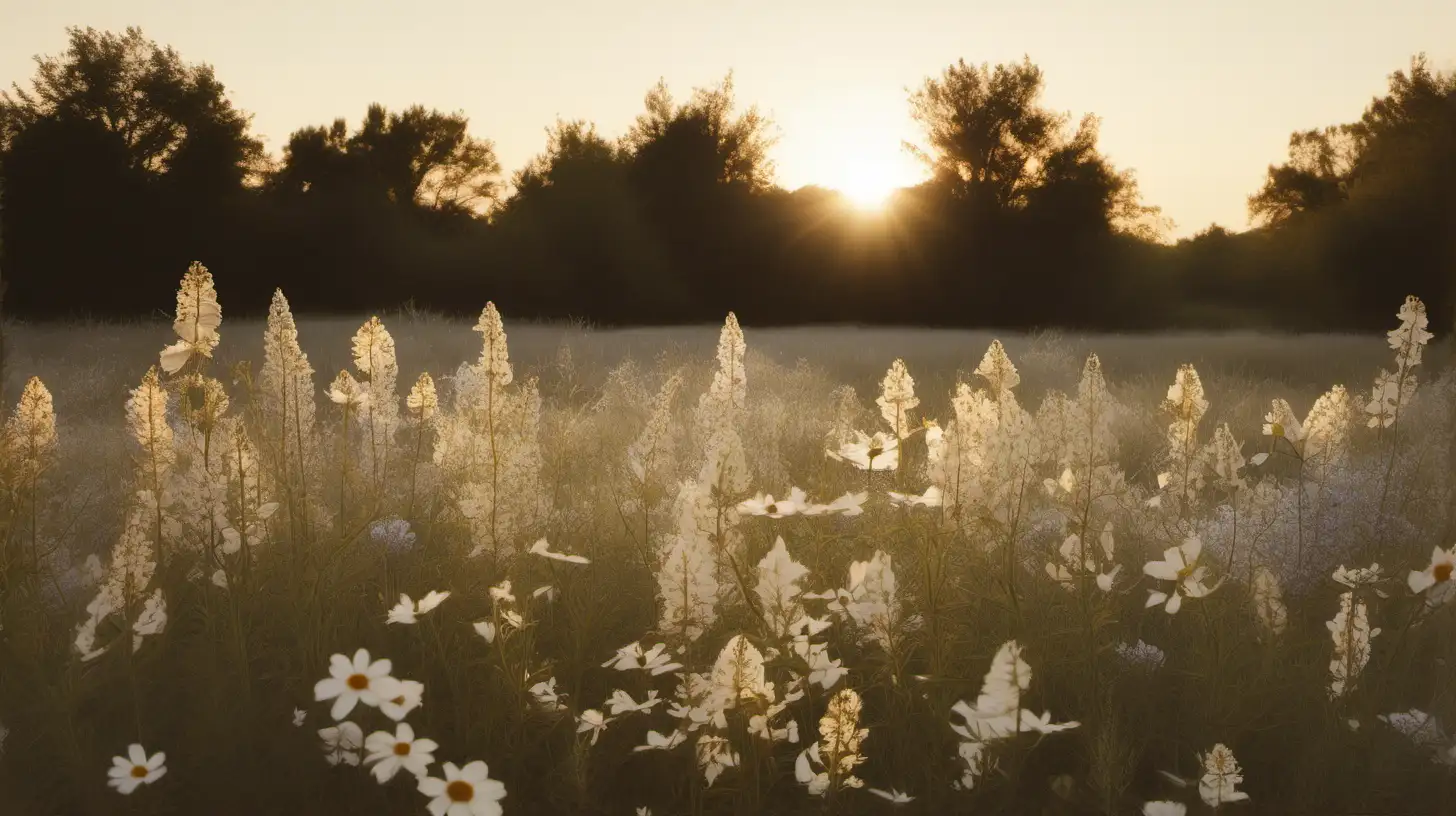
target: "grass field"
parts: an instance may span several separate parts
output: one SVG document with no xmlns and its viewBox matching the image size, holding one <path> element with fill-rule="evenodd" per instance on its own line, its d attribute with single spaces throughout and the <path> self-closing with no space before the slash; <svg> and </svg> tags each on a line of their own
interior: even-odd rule
<svg viewBox="0 0 1456 816">
<path fill-rule="evenodd" d="M 1450 546 L 1453 384 L 1444 337 L 1427 344 L 1409 303 L 1386 336 L 1233 334 L 1089 335 L 836 327 L 781 329 L 702 327 L 606 330 L 556 324 L 472 323 L 416 314 L 384 314 L 389 353 L 355 354 L 366 318 L 298 317 L 296 350 L 280 321 L 222 321 L 217 349 L 151 381 L 142 376 L 186 330 L 183 323 L 10 324 L 3 398 L 8 410 L 37 376 L 53 402 L 57 443 L 38 454 L 18 445 L 26 417 L 11 419 L 0 476 L 0 724 L 0 813 L 426 813 L 790 813 L 1445 813 L 1456 797 L 1456 643 Z M 333 712 L 357 648 L 390 660 L 389 695 L 418 680 L 424 704 L 393 713 L 376 700 Z M 166 775 L 108 788 L 103 772 L 133 742 L 165 754 Z M 437 744 L 431 762 L 386 773 L 398 721 Z M 1381 368 L 1396 372 L 1390 404 L 1369 428 L 1371 385 Z M 438 411 L 404 400 L 422 371 L 434 377 Z M 216 376 L 230 403 L 184 404 L 206 390 L 189 375 Z M 487 764 L 466 782 L 438 763 Z M 325 689 L 333 655 L 342 685 Z M 248 462 L 230 470 L 222 444 Z"/>
</svg>

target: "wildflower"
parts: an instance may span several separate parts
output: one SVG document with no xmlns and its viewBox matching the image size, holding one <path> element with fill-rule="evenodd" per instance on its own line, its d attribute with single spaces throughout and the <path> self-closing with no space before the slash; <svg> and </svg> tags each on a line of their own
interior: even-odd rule
<svg viewBox="0 0 1456 816">
<path fill-rule="evenodd" d="M 1438 547 L 1433 549 L 1430 565 L 1423 571 L 1410 571 L 1408 578 L 1408 585 L 1415 594 L 1425 593 L 1428 605 L 1437 606 L 1451 599 L 1456 593 L 1456 583 L 1452 583 L 1453 571 L 1456 567 L 1456 545 L 1450 550 L 1443 550 Z"/>
<path fill-rule="evenodd" d="M 294 727 L 300 727 L 304 724 L 306 717 L 306 711 L 295 707 L 292 720 Z"/>
<path fill-rule="evenodd" d="M 356 724 L 350 721 L 344 721 L 335 726 L 319 729 L 318 734 L 324 743 L 325 759 L 332 765 L 345 764 L 356 767 L 360 762 L 360 749 L 363 745 L 362 729 Z"/>
<path fill-rule="evenodd" d="M 438 749 L 437 743 L 428 739 L 416 739 L 412 727 L 406 723 L 399 723 L 394 735 L 384 730 L 371 733 L 365 742 L 365 747 L 369 752 L 364 764 L 372 764 L 371 771 L 381 785 L 388 782 L 403 768 L 418 778 L 425 777 L 429 765 L 434 762 L 433 752 Z"/>
<path fill-rule="evenodd" d="M 531 686 L 528 691 L 535 699 L 538 705 L 547 712 L 553 712 L 563 710 L 567 707 L 560 701 L 566 694 L 556 692 L 556 680 L 553 676 Z"/>
<path fill-rule="evenodd" d="M 1333 657 L 1330 664 L 1331 682 L 1328 691 L 1331 699 L 1338 699 L 1348 691 L 1368 663 L 1370 656 L 1370 641 L 1381 633 L 1379 628 L 1371 628 L 1369 624 L 1368 607 L 1365 601 L 1356 599 L 1354 591 L 1341 594 L 1341 606 L 1335 617 L 1326 624 L 1334 643 Z"/>
<path fill-rule="evenodd" d="M 841 513 L 845 516 L 857 516 L 865 510 L 864 504 L 869 495 L 865 490 L 858 493 L 847 493 L 824 505 L 820 513 Z"/>
<path fill-rule="evenodd" d="M 636 702 L 628 693 L 622 690 L 615 690 L 607 702 L 607 706 L 610 710 L 611 717 L 618 717 L 625 713 L 650 712 L 654 706 L 662 702 L 656 690 L 649 690 L 647 698 L 641 703 Z"/>
<path fill-rule="evenodd" d="M 503 581 L 498 585 L 490 588 L 489 593 L 493 601 L 497 603 L 515 603 L 516 599 L 512 592 L 512 582 L 508 579 Z"/>
<path fill-rule="evenodd" d="M 406 398 L 406 406 L 414 420 L 421 423 L 430 421 L 439 411 L 439 404 L 438 397 L 433 380 L 428 373 L 422 373 Z"/>
<path fill-rule="evenodd" d="M 715 573 L 715 563 L 710 546 L 702 536 L 678 534 L 675 538 L 658 572 L 659 596 L 662 600 L 662 612 L 657 631 L 668 633 L 678 633 L 687 640 L 696 640 L 716 618 L 716 604 L 721 588 Z"/>
<path fill-rule="evenodd" d="M 1208 806 L 1216 808 L 1221 804 L 1249 799 L 1249 794 L 1236 790 L 1236 786 L 1243 782 L 1240 768 L 1231 750 L 1220 743 L 1201 759 L 1205 772 L 1199 783 L 1200 796 Z"/>
<path fill-rule="evenodd" d="M 883 432 L 876 432 L 873 437 L 855 430 L 856 441 L 841 445 L 837 451 L 829 450 L 825 452 L 836 461 L 847 461 L 862 470 L 879 471 L 890 471 L 898 468 L 899 456 L 898 439 L 892 435 L 887 437 Z"/>
<path fill-rule="evenodd" d="M 757 698 L 772 699 L 772 686 L 766 683 L 764 659 L 762 653 L 743 635 L 734 635 L 724 646 L 715 662 L 711 674 L 711 681 L 714 694 L 723 702 L 723 708 L 731 708 L 740 700 Z"/>
<path fill-rule="evenodd" d="M 133 652 L 138 651 L 144 637 L 163 633 L 168 620 L 165 599 L 160 588 L 154 591 L 146 600 L 142 610 L 133 624 Z"/>
<path fill-rule="evenodd" d="M 38 377 L 32 377 L 27 382 L 11 416 L 0 430 L 0 447 L 9 462 L 15 463 L 18 467 L 16 485 L 31 482 L 45 469 L 53 457 L 58 439 L 52 395 Z"/>
<path fill-rule="evenodd" d="M 554 585 L 543 585 L 532 591 L 532 599 L 538 599 L 544 597 L 548 603 L 553 602 L 559 593 Z"/>
<path fill-rule="evenodd" d="M 892 788 L 888 791 L 876 788 L 868 788 L 867 792 L 896 805 L 901 804 L 906 804 L 914 801 L 915 797 L 909 795 Z"/>
<path fill-rule="evenodd" d="M 809 794 L 819 796 L 843 787 L 863 787 L 863 781 L 853 775 L 853 769 L 866 759 L 861 752 L 862 743 L 869 733 L 868 729 L 858 728 L 862 705 L 858 694 L 850 689 L 843 689 L 832 697 L 819 724 L 820 739 L 797 757 L 795 768 L 796 779 L 806 786 Z M 820 771 L 813 769 L 816 765 L 824 770 Z"/>
<path fill-rule="evenodd" d="M 484 639 L 488 643 L 493 643 L 496 635 L 496 625 L 491 621 L 480 621 L 474 623 L 473 627 L 476 633 Z"/>
<path fill-rule="evenodd" d="M 579 714 L 577 733 L 591 732 L 591 745 L 595 745 L 601 733 L 605 731 L 608 724 L 612 722 L 615 718 L 605 716 L 601 711 L 594 709 L 588 709 Z"/>
<path fill-rule="evenodd" d="M 951 709 L 964 720 L 964 724 L 952 724 L 952 730 L 969 742 L 981 743 L 1006 738 L 1023 731 L 1050 733 L 1077 727 L 1077 722 L 1057 724 L 1051 722 L 1049 713 L 1038 716 L 1022 705 L 1021 696 L 1029 687 L 1032 675 L 1030 667 L 1021 656 L 1021 649 L 1015 640 L 1003 644 L 998 651 L 983 681 L 981 692 L 973 706 L 959 700 Z"/>
<path fill-rule="evenodd" d="M 864 639 L 876 641 L 887 653 L 891 651 L 901 630 L 915 625 L 916 619 L 906 618 L 898 595 L 896 579 L 889 554 L 877 551 L 869 562 L 852 562 L 850 566 L 848 587 L 837 591 L 835 600 L 828 605 L 830 610 L 853 621 L 866 629 Z"/>
<path fill-rule="evenodd" d="M 412 532 L 408 521 L 397 517 L 375 521 L 370 528 L 371 538 L 384 546 L 389 553 L 398 555 L 411 549 L 416 541 L 416 534 Z"/>
<path fill-rule="evenodd" d="M 326 394 L 332 402 L 345 406 L 346 410 L 362 411 L 367 408 L 370 400 L 369 384 L 357 382 L 346 370 L 341 370 Z"/>
<path fill-rule="evenodd" d="M 660 642 L 644 653 L 638 641 L 618 649 L 616 656 L 602 664 L 602 668 L 614 668 L 619 671 L 640 670 L 647 671 L 654 677 L 682 668 L 682 664 L 673 662 L 665 644 Z"/>
<path fill-rule="evenodd" d="M 735 314 L 730 311 L 725 320 L 716 349 L 717 366 L 709 390 L 700 397 L 695 419 L 695 428 L 699 438 L 707 438 L 714 429 L 732 427 L 746 408 L 746 341 Z"/>
<path fill-rule="evenodd" d="M 953 788 L 968 790 L 972 789 L 977 778 L 982 777 L 995 767 L 995 760 L 986 752 L 986 743 L 974 741 L 962 741 L 958 749 L 958 756 L 963 766 L 961 779 L 953 783 Z"/>
<path fill-rule="evenodd" d="M 1343 585 L 1357 590 L 1377 585 L 1382 579 L 1380 564 L 1376 563 L 1367 568 L 1347 569 L 1342 563 L 1332 575 L 1333 580 Z M 1388 597 L 1388 593 L 1376 588 L 1375 593 L 1382 598 Z"/>
<path fill-rule="evenodd" d="M 1270 412 L 1265 415 L 1265 423 L 1262 428 L 1263 434 L 1267 436 L 1285 438 L 1291 443 L 1299 443 L 1304 437 L 1303 429 L 1288 402 L 1280 397 L 1272 400 Z"/>
<path fill-rule="evenodd" d="M 938 507 L 943 505 L 943 494 L 941 488 L 935 485 L 931 485 L 921 494 L 905 494 L 892 491 L 887 491 L 891 502 L 896 505 L 930 507 Z"/>
<path fill-rule="evenodd" d="M 585 565 L 590 563 L 589 559 L 582 556 L 549 551 L 547 539 L 541 538 L 534 543 L 529 550 L 530 553 L 554 560 L 576 564 Z"/>
<path fill-rule="evenodd" d="M 1141 813 L 1145 816 L 1185 816 L 1187 809 L 1185 804 L 1169 801 L 1149 801 L 1144 804 Z"/>
<path fill-rule="evenodd" d="M 385 692 L 386 696 L 382 698 L 379 705 L 380 711 L 392 720 L 397 721 L 403 720 L 409 713 L 422 704 L 424 687 L 421 682 L 410 680 L 399 680 L 394 683 L 391 692 Z"/>
<path fill-rule="evenodd" d="M 401 594 L 399 602 L 389 612 L 387 616 L 387 624 L 399 623 L 411 625 L 417 623 L 417 616 L 425 614 L 433 610 L 449 597 L 450 592 L 431 591 L 416 603 L 405 594 Z"/>
<path fill-rule="evenodd" d="M 1095 575 L 1095 583 L 1102 592 L 1110 592 L 1115 578 L 1122 566 L 1114 564 L 1110 571 L 1099 574 L 1096 553 L 1090 546 L 1083 545 L 1080 537 L 1074 534 L 1066 538 L 1060 548 L 1061 563 L 1046 563 L 1046 570 L 1050 577 L 1069 590 L 1075 589 L 1076 580 L 1080 577 Z M 1110 522 L 1102 534 L 1101 543 L 1104 559 L 1110 563 L 1113 553 L 1113 540 Z"/>
<path fill-rule="evenodd" d="M 1447 737 L 1440 725 L 1432 715 L 1413 708 L 1406 712 L 1397 712 L 1386 715 L 1379 715 L 1377 718 L 1405 736 L 1418 746 L 1425 747 L 1433 747 L 1446 742 Z"/>
<path fill-rule="evenodd" d="M 460 768 L 449 762 L 443 764 L 444 779 L 425 777 L 420 779 L 418 785 L 419 793 L 432 798 L 427 808 L 433 816 L 501 816 L 503 810 L 499 801 L 507 796 L 503 783 L 489 778 L 487 764 L 481 761 L 474 761 Z"/>
<path fill-rule="evenodd" d="M 361 647 L 355 654 L 352 660 L 341 654 L 332 655 L 330 663 L 330 678 L 319 681 L 315 686 L 315 700 L 320 702 L 331 699 L 335 700 L 331 714 L 335 720 L 342 720 L 360 702 L 372 707 L 379 706 L 382 695 L 393 696 L 398 693 L 398 682 L 391 677 L 392 663 L 387 658 L 371 662 L 369 652 Z"/>
<path fill-rule="evenodd" d="M 791 488 L 789 498 L 777 501 L 772 494 L 757 494 L 754 498 L 743 501 L 738 506 L 739 511 L 750 515 L 761 516 L 777 519 L 796 514 L 809 503 L 805 494 L 800 488 Z"/>
<path fill-rule="evenodd" d="M 133 744 L 129 746 L 127 757 L 113 757 L 113 767 L 108 770 L 108 785 L 124 795 L 129 795 L 143 784 L 152 784 L 166 773 L 165 761 L 166 753 L 160 752 L 148 757 L 144 748 L 139 744 Z"/>
<path fill-rule="evenodd" d="M 193 262 L 184 276 L 177 293 L 177 308 L 173 328 L 181 340 L 161 351 L 160 364 L 167 373 L 176 373 L 195 355 L 209 358 L 220 341 L 218 330 L 221 323 L 221 312 L 212 276 L 202 264 Z"/>
<path fill-rule="evenodd" d="M 915 429 L 908 416 L 908 411 L 918 406 L 920 402 L 914 393 L 914 382 L 902 359 L 896 359 L 882 381 L 882 394 L 876 401 L 883 417 L 899 439 L 906 439 Z"/>
<path fill-rule="evenodd" d="M 1252 592 L 1256 613 L 1262 625 L 1273 635 L 1277 637 L 1283 633 L 1287 627 L 1287 609 L 1282 600 L 1282 594 L 1277 578 L 1268 568 L 1262 566 L 1255 572 Z"/>
<path fill-rule="evenodd" d="M 646 735 L 646 744 L 634 747 L 632 751 L 637 752 L 652 750 L 672 750 L 686 741 L 686 734 L 681 731 L 674 731 L 668 735 L 663 735 L 654 730 L 649 730 Z"/>
<path fill-rule="evenodd" d="M 1146 608 L 1166 602 L 1165 609 L 1168 614 L 1176 614 L 1181 607 L 1183 597 L 1202 598 L 1212 593 L 1218 586 L 1209 587 L 1202 583 L 1208 572 L 1207 568 L 1196 565 L 1202 549 L 1201 539 L 1191 535 L 1183 544 L 1165 550 L 1164 560 L 1149 562 L 1144 566 L 1144 573 L 1156 579 L 1176 582 L 1171 594 L 1151 589 Z"/>
<path fill-rule="evenodd" d="M 731 749 L 731 745 L 727 739 L 719 736 L 707 735 L 700 737 L 694 749 L 699 767 L 703 770 L 707 784 L 711 787 L 723 770 L 739 765 L 739 755 Z"/>
</svg>

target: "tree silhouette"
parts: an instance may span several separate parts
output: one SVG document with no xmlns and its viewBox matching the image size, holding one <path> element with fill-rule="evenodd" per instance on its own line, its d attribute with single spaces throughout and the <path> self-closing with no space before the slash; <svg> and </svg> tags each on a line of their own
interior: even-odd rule
<svg viewBox="0 0 1456 816">
<path fill-rule="evenodd" d="M 363 195 L 405 206 L 462 214 L 481 212 L 499 198 L 499 165 L 491 142 L 467 135 L 468 119 L 461 113 L 445 114 L 414 105 L 401 113 L 390 113 L 380 104 L 370 105 L 358 131 L 349 137 L 344 119 L 336 120 L 329 128 L 309 127 L 292 133 L 281 165 L 267 185 L 274 191 L 297 195 L 306 193 Z"/>
<path fill-rule="evenodd" d="M 923 127 L 929 147 L 909 147 L 933 171 L 936 182 L 955 197 L 1002 211 L 1024 206 L 1028 192 L 1037 182 L 1037 170 L 1055 148 L 1057 132 L 1064 124 L 1064 118 L 1036 105 L 1043 85 L 1042 71 L 1025 58 L 1021 64 L 1002 64 L 995 67 L 968 65 L 963 59 L 945 69 L 940 78 L 929 78 L 910 98 L 913 119 Z"/>
</svg>

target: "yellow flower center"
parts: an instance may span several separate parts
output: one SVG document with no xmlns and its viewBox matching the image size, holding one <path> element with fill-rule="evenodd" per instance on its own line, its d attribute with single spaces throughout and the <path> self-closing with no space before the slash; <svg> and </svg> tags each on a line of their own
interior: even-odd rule
<svg viewBox="0 0 1456 816">
<path fill-rule="evenodd" d="M 470 802 L 473 798 L 473 786 L 467 782 L 460 780 L 450 782 L 446 789 L 446 794 L 452 802 Z"/>
<path fill-rule="evenodd" d="M 884 452 L 882 447 L 878 446 L 872 446 L 867 449 L 867 456 L 872 459 L 880 455 Z"/>
<path fill-rule="evenodd" d="M 148 775 L 149 771 L 145 766 L 139 765 L 134 765 L 131 770 L 131 775 L 133 778 L 142 779 Z"/>
<path fill-rule="evenodd" d="M 401 705 L 401 706 L 405 704 L 405 696 L 401 695 L 389 701 L 394 705 Z"/>
<path fill-rule="evenodd" d="M 366 690 L 369 686 L 369 678 L 363 674 L 353 674 L 348 678 L 346 682 L 349 688 L 358 691 Z"/>
<path fill-rule="evenodd" d="M 765 508 L 766 513 L 771 514 L 778 512 L 776 503 L 769 503 Z"/>
<path fill-rule="evenodd" d="M 406 742 L 397 742 L 395 745 L 393 750 L 395 755 L 400 756 L 408 756 L 411 752 L 411 744 Z"/>
<path fill-rule="evenodd" d="M 1453 571 L 1453 565 L 1449 563 L 1443 563 L 1435 566 L 1433 570 L 1433 575 L 1437 583 L 1445 582 L 1451 579 Z"/>
</svg>

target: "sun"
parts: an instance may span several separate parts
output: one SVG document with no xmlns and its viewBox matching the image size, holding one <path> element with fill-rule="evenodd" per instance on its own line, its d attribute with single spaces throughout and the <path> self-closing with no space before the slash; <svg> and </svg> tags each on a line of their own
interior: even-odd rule
<svg viewBox="0 0 1456 816">
<path fill-rule="evenodd" d="M 893 193 L 900 189 L 916 185 L 923 180 L 924 170 L 902 147 L 902 135 L 890 126 L 860 126 L 825 127 L 804 141 L 796 155 L 786 156 L 786 167 L 803 184 L 812 184 L 839 192 L 849 205 L 862 212 L 876 212 L 882 209 Z"/>
</svg>

